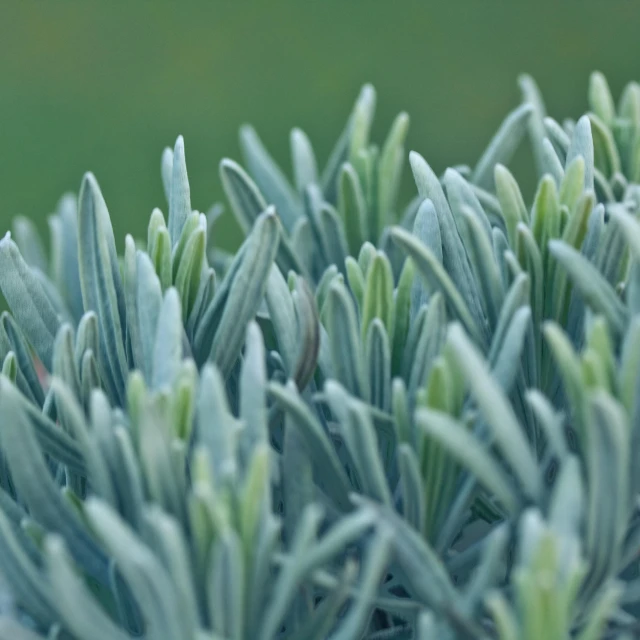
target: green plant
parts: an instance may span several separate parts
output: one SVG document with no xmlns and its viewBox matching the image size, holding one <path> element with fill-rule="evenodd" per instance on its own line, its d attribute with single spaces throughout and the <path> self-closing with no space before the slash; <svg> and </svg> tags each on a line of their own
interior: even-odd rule
<svg viewBox="0 0 640 640">
<path fill-rule="evenodd" d="M 154 208 L 145 243 L 127 236 L 123 257 L 118 256 L 106 205 L 94 176 L 86 174 L 77 200 L 67 195 L 52 218 L 49 257 L 30 222 L 20 218 L 0 245 L 0 286 L 11 310 L 0 318 L 0 568 L 15 602 L 0 620 L 0 638 L 264 640 L 454 639 L 629 638 L 638 631 L 640 524 L 638 513 L 640 441 L 640 86 L 631 83 L 616 109 L 603 76 L 593 74 L 589 91 L 590 114 L 562 125 L 548 118 L 532 79 L 521 78 L 523 102 L 504 122 L 473 169 L 461 165 L 438 177 L 418 153 L 409 154 L 418 195 L 403 209 L 397 203 L 408 117 L 398 115 L 381 150 L 369 142 L 376 93 L 365 86 L 322 175 L 307 137 L 297 129 L 291 135 L 295 187 L 289 183 L 250 128 L 241 131 L 247 169 L 223 159 L 220 173 L 232 210 L 248 236 L 235 257 L 224 254 L 212 242 L 219 206 L 205 215 L 191 209 L 183 140 L 161 156 L 168 217 Z M 507 164 L 528 132 L 540 178 L 529 207 Z"/>
</svg>

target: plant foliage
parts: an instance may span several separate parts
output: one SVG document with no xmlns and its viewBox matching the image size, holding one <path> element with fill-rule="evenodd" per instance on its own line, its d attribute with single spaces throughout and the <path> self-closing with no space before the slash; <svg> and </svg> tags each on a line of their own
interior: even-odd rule
<svg viewBox="0 0 640 640">
<path fill-rule="evenodd" d="M 12 597 L 0 620 L 0 640 L 126 640 L 397 640 L 632 638 L 640 632 L 640 225 L 640 84 L 629 83 L 616 106 L 602 74 L 590 77 L 588 114 L 561 124 L 549 117 L 533 79 L 521 77 L 522 104 L 508 115 L 473 168 L 461 165 L 438 176 L 418 152 L 407 156 L 418 193 L 408 204 L 398 202 L 409 116 L 400 113 L 380 147 L 369 139 L 377 95 L 365 86 L 323 170 L 305 133 L 291 131 L 292 180 L 276 164 L 251 127 L 240 130 L 245 167 L 225 158 L 219 167 L 228 202 L 247 239 L 233 257 L 214 245 L 218 205 L 206 215 L 192 209 L 182 137 L 161 156 L 167 215 L 154 208 L 144 242 L 128 236 L 119 255 L 105 201 L 94 175 L 85 174 L 78 197 L 64 196 L 51 219 L 48 250 L 29 221 L 19 218 L 0 244 L 0 287 L 11 311 L 0 317 L 0 571 Z M 535 194 L 525 195 L 507 166 L 514 152 L 528 137 L 539 178 Z"/>
</svg>

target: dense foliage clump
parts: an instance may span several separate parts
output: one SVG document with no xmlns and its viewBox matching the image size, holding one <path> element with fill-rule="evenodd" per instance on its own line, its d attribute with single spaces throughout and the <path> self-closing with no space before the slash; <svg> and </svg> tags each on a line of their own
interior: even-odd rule
<svg viewBox="0 0 640 640">
<path fill-rule="evenodd" d="M 128 237 L 119 256 L 107 207 L 94 175 L 85 175 L 77 198 L 66 195 L 50 220 L 50 248 L 46 251 L 31 222 L 19 218 L 0 244 L 0 286 L 11 311 L 0 317 L 0 570 L 12 598 L 0 621 L 0 640 L 51 638 L 83 640 L 346 640 L 495 638 L 503 640 L 634 638 L 640 631 L 640 510 L 640 84 L 630 83 L 616 106 L 604 77 L 591 76 L 588 114 L 561 124 L 548 117 L 533 80 L 521 78 L 523 104 L 510 113 L 474 167 L 461 165 L 438 176 L 419 153 L 408 154 L 418 195 L 404 207 L 398 204 L 409 116 L 400 113 L 380 147 L 370 140 L 376 93 L 364 87 L 323 171 L 304 132 L 291 131 L 292 180 L 276 165 L 252 128 L 240 131 L 246 169 L 226 158 L 219 165 L 225 193 L 247 238 L 234 256 L 213 246 L 219 205 L 204 214 L 192 209 L 182 137 L 161 156 L 168 215 L 154 208 L 144 242 Z M 535 195 L 525 198 L 507 165 L 524 138 L 529 138 L 539 178 Z"/>
</svg>

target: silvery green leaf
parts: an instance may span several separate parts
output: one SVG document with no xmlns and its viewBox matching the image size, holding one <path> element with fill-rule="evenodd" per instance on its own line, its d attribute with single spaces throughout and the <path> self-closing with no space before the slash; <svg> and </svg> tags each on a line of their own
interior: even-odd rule
<svg viewBox="0 0 640 640">
<path fill-rule="evenodd" d="M 206 309 L 213 300 L 217 288 L 216 270 L 210 266 L 206 266 L 206 258 L 204 263 L 197 295 L 189 317 L 186 324 L 185 329 L 190 342 L 193 342 L 193 337 L 200 323 L 202 317 Z"/>
<path fill-rule="evenodd" d="M 169 409 L 169 400 L 168 391 L 164 391 L 152 398 L 147 398 L 142 407 L 138 419 L 138 428 L 139 432 L 137 446 L 140 464 L 148 498 L 157 503 L 168 512 L 183 520 L 186 507 L 182 498 L 181 486 L 185 470 L 184 464 L 177 466 L 175 459 L 176 450 L 173 444 L 174 438 Z"/>
<path fill-rule="evenodd" d="M 293 374 L 294 381 L 299 390 L 304 390 L 313 377 L 319 357 L 321 337 L 318 312 L 313 293 L 304 279 L 298 278 L 296 282 L 296 288 L 293 293 L 293 297 L 298 324 L 299 346 Z"/>
<path fill-rule="evenodd" d="M 6 376 L 15 386 L 16 382 L 18 373 L 18 367 L 17 360 L 15 354 L 11 351 L 9 351 L 4 359 L 2 363 L 2 375 Z"/>
<path fill-rule="evenodd" d="M 564 169 L 562 164 L 556 153 L 554 148 L 548 138 L 544 138 L 542 145 L 544 168 L 544 173 L 552 176 L 558 186 L 560 185 L 564 176 Z"/>
<path fill-rule="evenodd" d="M 612 123 L 616 114 L 614 102 L 605 76 L 599 72 L 595 72 L 590 75 L 588 96 L 591 109 L 606 126 L 610 126 Z"/>
<path fill-rule="evenodd" d="M 585 451 L 587 476 L 589 481 L 585 538 L 586 550 L 591 561 L 587 588 L 595 589 L 605 580 L 616 574 L 626 528 L 628 489 L 629 449 L 628 426 L 626 417 L 620 406 L 603 391 L 596 391 L 590 398 L 589 436 Z"/>
<path fill-rule="evenodd" d="M 7 388 L 11 384 L 3 380 L 0 384 L 0 407 L 5 418 L 1 440 L 3 450 L 7 457 L 13 481 L 22 499 L 28 507 L 31 515 L 50 531 L 59 533 L 67 542 L 77 562 L 81 564 L 86 572 L 99 580 L 105 577 L 108 563 L 106 555 L 88 532 L 81 518 L 62 496 L 50 475 L 33 428 L 28 419 L 26 413 L 16 398 Z"/>
<path fill-rule="evenodd" d="M 255 314 L 262 299 L 270 270 L 276 255 L 280 237 L 280 226 L 274 210 L 270 208 L 260 216 L 246 242 L 244 251 L 239 252 L 226 278 L 203 317 L 195 336 L 194 353 L 200 359 L 208 352 L 209 360 L 215 362 L 224 376 L 228 376 L 241 348 L 247 325 Z"/>
<path fill-rule="evenodd" d="M 322 228 L 322 234 L 325 239 L 329 249 L 329 261 L 333 264 L 337 265 L 340 271 L 344 273 L 344 263 L 349 251 L 348 245 L 342 221 L 338 213 L 331 205 L 326 204 L 321 207 L 319 214 L 319 221 Z"/>
<path fill-rule="evenodd" d="M 127 337 L 131 350 L 131 358 L 130 367 L 142 370 L 144 366 L 144 355 L 142 349 L 142 341 L 140 333 L 140 325 L 138 309 L 137 288 L 137 264 L 135 243 L 131 235 L 127 235 L 125 241 L 125 249 L 123 265 L 123 283 L 127 316 Z M 81 359 L 86 348 L 82 348 L 76 355 L 76 360 Z M 94 353 L 98 353 L 98 342 L 96 342 Z M 97 318 L 94 313 L 94 322 L 97 324 Z M 97 326 L 96 327 L 96 338 L 97 336 Z"/>
<path fill-rule="evenodd" d="M 312 503 L 314 499 L 313 470 L 310 458 L 307 452 L 302 434 L 295 426 L 291 424 L 292 416 L 287 414 L 285 420 L 285 431 L 282 463 L 283 471 L 284 519 L 284 533 L 286 542 L 291 544 L 296 525 L 299 521 L 306 505 Z"/>
<path fill-rule="evenodd" d="M 366 225 L 367 209 L 365 198 L 359 177 L 354 168 L 351 164 L 346 163 L 342 166 L 339 176 L 338 203 L 338 209 L 342 217 L 350 254 L 355 255 L 367 237 Z"/>
<path fill-rule="evenodd" d="M 296 313 L 291 293 L 286 281 L 278 267 L 274 265 L 271 267 L 265 291 L 265 299 L 269 312 L 269 316 L 274 329 L 279 351 L 287 370 L 287 374 L 291 377 L 298 352 L 298 344 L 296 330 Z"/>
<path fill-rule="evenodd" d="M 599 203 L 593 208 L 589 221 L 586 236 L 582 246 L 581 253 L 588 259 L 593 262 L 595 258 L 605 226 L 605 209 L 603 204 Z"/>
<path fill-rule="evenodd" d="M 569 136 L 558 122 L 552 118 L 548 117 L 544 117 L 544 125 L 546 136 L 553 145 L 557 155 L 562 160 L 564 165 L 566 166 L 566 158 L 571 142 L 571 140 Z"/>
<path fill-rule="evenodd" d="M 485 188 L 490 188 L 494 165 L 498 163 L 507 164 L 510 160 L 525 134 L 528 126 L 529 120 L 535 110 L 531 104 L 523 104 L 509 114 L 503 122 L 478 162 L 471 178 L 471 182 Z"/>
<path fill-rule="evenodd" d="M 206 232 L 206 218 L 196 210 L 188 214 L 184 221 L 178 240 L 174 243 L 171 256 L 172 278 L 172 282 L 176 278 L 178 271 L 183 261 L 183 257 L 186 252 L 187 246 L 191 240 L 193 234 L 199 229 L 201 229 Z"/>
<path fill-rule="evenodd" d="M 603 174 L 605 178 L 610 178 L 621 171 L 621 162 L 618 150 L 612 134 L 610 130 L 604 122 L 595 114 L 589 114 L 594 152 L 595 165 Z"/>
<path fill-rule="evenodd" d="M 80 398 L 80 379 L 74 352 L 74 339 L 73 330 L 69 324 L 63 324 L 59 330 L 54 345 L 52 373 L 66 384 L 72 392 L 76 398 Z"/>
<path fill-rule="evenodd" d="M 154 505 L 145 509 L 145 519 L 148 531 L 152 532 L 156 552 L 162 559 L 169 572 L 176 589 L 181 619 L 186 632 L 190 635 L 195 634 L 198 626 L 198 612 L 196 608 L 196 600 L 194 580 L 187 544 L 183 533 L 176 521 Z"/>
<path fill-rule="evenodd" d="M 157 207 L 152 210 L 147 228 L 147 238 L 146 251 L 151 255 L 153 252 L 154 245 L 157 241 L 157 236 L 160 231 L 166 228 L 165 218 L 161 210 Z"/>
<path fill-rule="evenodd" d="M 30 556 L 20 536 L 19 529 L 10 522 L 3 510 L 0 510 L 0 566 L 4 580 L 9 581 L 13 595 L 22 605 L 27 607 L 30 614 L 42 625 L 51 625 L 57 618 L 55 596 L 37 564 Z M 13 640 L 15 636 L 6 636 L 7 640 Z"/>
<path fill-rule="evenodd" d="M 158 315 L 153 350 L 151 382 L 151 388 L 156 390 L 172 388 L 176 381 L 182 360 L 182 318 L 179 292 L 174 288 L 170 288 L 164 296 Z"/>
<path fill-rule="evenodd" d="M 136 297 L 137 318 L 139 323 L 138 333 L 140 341 L 139 349 L 141 358 L 140 367 L 147 382 L 151 382 L 153 374 L 153 362 L 159 315 L 162 305 L 162 292 L 159 280 L 149 258 L 145 253 L 138 251 L 136 258 L 136 274 L 137 278 Z"/>
<path fill-rule="evenodd" d="M 594 266 L 576 250 L 560 241 L 550 241 L 549 248 L 553 256 L 568 273 L 574 284 L 589 305 L 596 311 L 604 314 L 611 324 L 612 328 L 618 333 L 622 333 L 628 321 L 628 313 L 615 291 Z"/>
<path fill-rule="evenodd" d="M 404 376 L 408 383 L 409 398 L 414 399 L 417 392 L 425 383 L 428 375 L 435 359 L 440 353 L 445 341 L 447 320 L 443 295 L 437 292 L 432 296 L 428 306 L 424 312 L 420 314 L 414 324 L 415 330 L 414 337 L 410 334 L 405 351 L 405 363 L 404 370 L 409 374 Z"/>
<path fill-rule="evenodd" d="M 583 513 L 585 500 L 583 482 L 581 476 L 580 462 L 576 457 L 571 455 L 563 461 L 561 470 L 555 485 L 549 507 L 549 523 L 558 533 L 569 537 L 576 536 L 579 532 L 583 522 Z"/>
<path fill-rule="evenodd" d="M 579 250 L 582 246 L 586 238 L 590 216 L 595 202 L 593 194 L 589 192 L 580 197 L 562 234 L 562 241 L 567 245 Z M 564 323 L 568 309 L 570 288 L 568 282 L 566 270 L 557 268 L 553 277 L 553 295 L 551 307 L 553 317 L 558 321 Z"/>
<path fill-rule="evenodd" d="M 443 262 L 442 243 L 439 224 L 437 214 L 431 200 L 425 199 L 418 209 L 413 226 L 413 235 L 431 250 L 436 259 L 441 263 Z M 414 278 L 413 283 L 411 297 L 411 314 L 412 320 L 414 320 L 421 306 L 427 302 L 429 297 L 430 289 L 429 283 L 425 282 L 423 278 Z"/>
<path fill-rule="evenodd" d="M 634 81 L 630 81 L 625 87 L 620 98 L 618 109 L 619 115 L 623 118 L 629 119 L 636 125 L 640 125 L 640 85 Z"/>
<path fill-rule="evenodd" d="M 0 349 L 4 355 L 11 350 L 15 354 L 18 370 L 16 381 L 19 389 L 38 406 L 42 407 L 45 399 L 45 395 L 34 364 L 33 354 L 23 335 L 17 323 L 9 313 L 3 312 L 0 316 Z"/>
<path fill-rule="evenodd" d="M 244 633 L 244 627 L 246 623 L 243 597 L 246 588 L 244 582 L 245 568 L 241 541 L 235 532 L 230 530 L 214 542 L 208 586 L 208 606 L 214 631 L 224 637 L 233 640 L 242 640 Z"/>
<path fill-rule="evenodd" d="M 519 223 L 528 223 L 529 217 L 519 186 L 515 179 L 508 169 L 502 165 L 497 164 L 494 170 L 494 176 L 497 196 L 499 201 L 502 214 L 504 218 L 507 233 L 510 245 L 515 248 L 516 240 L 516 228 Z"/>
<path fill-rule="evenodd" d="M 244 233 L 248 234 L 259 215 L 267 208 L 267 204 L 256 185 L 241 167 L 234 160 L 223 159 L 220 164 L 220 175 L 223 187 L 231 205 L 236 218 Z"/>
<path fill-rule="evenodd" d="M 107 377 L 120 401 L 124 400 L 124 388 L 128 369 L 124 343 L 126 322 L 125 302 L 112 228 L 108 211 L 94 175 L 87 172 L 83 179 L 79 200 L 78 249 L 83 301 L 85 310 L 95 310 L 100 324 L 100 355 Z"/>
<path fill-rule="evenodd" d="M 39 270 L 33 267 L 32 272 L 41 285 L 44 293 L 50 302 L 55 312 L 62 321 L 72 322 L 72 317 L 60 292 L 54 283 L 49 278 L 49 277 Z"/>
<path fill-rule="evenodd" d="M 538 174 L 542 175 L 543 171 L 542 166 L 542 141 L 545 135 L 544 119 L 546 115 L 545 105 L 539 90 L 535 82 L 532 77 L 526 74 L 521 74 L 518 79 L 518 83 L 523 97 L 523 102 L 532 106 L 533 110 L 529 118 L 528 123 L 529 134 L 533 148 Z"/>
<path fill-rule="evenodd" d="M 370 130 L 373 120 L 376 104 L 376 92 L 372 85 L 368 84 L 363 86 L 356 102 L 353 113 L 351 117 L 351 126 L 348 157 L 351 164 L 356 166 L 359 158 L 359 154 L 369 146 L 369 138 Z"/>
<path fill-rule="evenodd" d="M 543 266 L 546 267 L 547 263 L 547 242 L 558 237 L 560 228 L 560 206 L 556 184 L 551 176 L 545 174 L 540 181 L 536 193 L 532 209 L 531 226 L 531 231 L 538 247 L 543 261 Z"/>
<path fill-rule="evenodd" d="M 504 297 L 504 292 L 499 269 L 494 259 L 491 241 L 492 237 L 490 232 L 486 233 L 480 220 L 468 206 L 462 205 L 462 224 L 466 226 L 468 238 L 467 249 L 470 261 L 476 276 L 479 288 L 482 293 L 485 308 L 490 325 L 493 329 L 496 325 Z"/>
<path fill-rule="evenodd" d="M 576 424 L 581 424 L 585 417 L 586 403 L 586 390 L 583 383 L 581 363 L 567 336 L 558 325 L 552 322 L 546 322 L 543 328 L 544 337 L 548 343 L 564 387 L 564 391 L 571 411 L 572 417 Z M 554 400 L 554 394 L 550 393 L 550 398 Z"/>
<path fill-rule="evenodd" d="M 184 141 L 183 136 L 178 136 L 174 148 L 172 159 L 171 186 L 169 202 L 168 229 L 171 239 L 172 247 L 176 247 L 187 219 L 191 214 L 191 207 L 190 188 L 187 173 L 185 156 Z"/>
<path fill-rule="evenodd" d="M 527 334 L 531 326 L 531 311 L 529 307 L 522 307 L 515 312 L 507 329 L 502 342 L 496 353 L 495 358 L 491 360 L 491 374 L 504 390 L 509 394 L 516 381 L 522 363 L 522 354 Z"/>
<path fill-rule="evenodd" d="M 420 472 L 419 463 L 414 449 L 408 443 L 404 442 L 398 446 L 398 461 L 400 472 L 400 481 L 402 500 L 402 512 L 405 519 L 411 526 L 424 535 L 425 511 L 425 500 L 424 489 Z"/>
<path fill-rule="evenodd" d="M 317 279 L 318 275 L 317 262 L 317 250 L 310 222 L 307 218 L 300 218 L 296 223 L 291 233 L 290 244 L 293 258 L 296 264 L 300 265 L 298 270 L 290 268 L 285 269 L 280 257 L 278 261 L 280 269 L 285 273 L 292 271 L 303 274 L 308 274 L 307 277 Z M 286 243 L 282 243 L 281 246 L 286 248 Z"/>
<path fill-rule="evenodd" d="M 172 285 L 172 260 L 171 256 L 172 246 L 169 232 L 166 227 L 161 227 L 157 232 L 151 245 L 148 250 L 148 254 L 160 281 L 163 293 Z"/>
<path fill-rule="evenodd" d="M 619 396 L 634 424 L 640 409 L 640 398 L 635 391 L 640 380 L 638 373 L 640 369 L 640 318 L 636 310 L 630 322 L 622 344 L 618 374 Z M 639 267 L 634 269 L 637 273 Z"/>
<path fill-rule="evenodd" d="M 376 248 L 371 242 L 367 241 L 362 245 L 359 251 L 358 256 L 358 262 L 361 268 L 365 278 L 367 274 L 372 261 L 377 252 Z"/>
<path fill-rule="evenodd" d="M 206 259 L 206 230 L 201 226 L 191 234 L 181 258 L 174 280 L 174 285 L 178 292 L 182 306 L 182 318 L 185 322 L 193 310 L 200 288 L 201 279 Z"/>
<path fill-rule="evenodd" d="M 248 461 L 252 451 L 257 445 L 268 443 L 268 432 L 266 402 L 266 379 L 265 350 L 261 332 L 256 322 L 252 321 L 248 324 L 246 336 L 246 344 L 240 379 L 240 418 L 244 423 L 244 427 L 240 435 L 240 449 L 245 461 Z"/>
<path fill-rule="evenodd" d="M 624 278 L 628 256 L 627 247 L 629 243 L 622 228 L 614 222 L 609 221 L 604 230 L 601 237 L 599 246 L 595 256 L 594 265 L 599 272 L 608 283 L 613 287 L 617 287 Z M 607 212 L 610 216 L 610 210 L 616 206 L 607 207 Z"/>
<path fill-rule="evenodd" d="M 453 325 L 448 331 L 448 342 L 458 365 L 464 374 L 473 396 L 490 428 L 497 446 L 518 478 L 527 495 L 534 499 L 538 499 L 541 491 L 541 478 L 533 454 L 509 403 L 505 395 L 491 375 L 480 354 L 459 325 Z"/>
<path fill-rule="evenodd" d="M 446 192 L 450 208 L 455 221 L 456 227 L 465 247 L 468 243 L 467 229 L 464 224 L 462 212 L 466 206 L 476 218 L 479 226 L 485 234 L 489 237 L 491 236 L 491 226 L 485 212 L 482 207 L 469 183 L 456 171 L 450 168 L 445 171 L 443 182 Z"/>
<path fill-rule="evenodd" d="M 357 261 L 353 257 L 348 256 L 345 261 L 345 267 L 347 280 L 350 289 L 355 299 L 360 316 L 362 313 L 362 307 L 364 299 L 365 285 L 365 279 L 361 268 Z"/>
<path fill-rule="evenodd" d="M 640 224 L 637 219 L 622 207 L 609 207 L 608 212 L 615 224 L 620 230 L 631 252 L 637 261 L 640 259 Z"/>
<path fill-rule="evenodd" d="M 329 286 L 325 310 L 326 314 L 326 328 L 329 336 L 332 358 L 333 370 L 337 381 L 344 385 L 349 392 L 358 397 L 367 399 L 368 395 L 368 387 L 365 383 L 363 365 L 362 346 L 358 332 L 355 308 L 351 299 L 344 285 L 334 282 Z"/>
<path fill-rule="evenodd" d="M 330 286 L 334 281 L 343 282 L 342 276 L 338 272 L 336 265 L 330 265 L 324 272 L 317 285 L 315 293 L 318 306 L 322 316 Z"/>
<path fill-rule="evenodd" d="M 595 258 L 595 265 L 605 279 L 610 283 L 612 287 L 616 287 L 624 278 L 628 259 L 627 247 L 631 241 L 625 236 L 624 228 L 618 224 L 609 222 L 603 232 Z M 610 205 L 606 210 L 610 217 L 611 209 L 615 209 L 616 205 Z"/>
<path fill-rule="evenodd" d="M 379 444 L 370 414 L 366 405 L 353 398 L 349 397 L 343 387 L 333 381 L 327 381 L 324 389 L 333 413 L 337 416 L 340 430 L 356 472 L 358 485 L 363 494 L 371 497 L 387 505 L 392 505 L 392 499 L 379 449 Z"/>
<path fill-rule="evenodd" d="M 396 290 L 394 296 L 395 313 L 393 338 L 392 343 L 392 375 L 399 375 L 402 365 L 406 343 L 408 339 L 409 329 L 411 323 L 412 287 L 415 276 L 415 271 L 413 263 L 410 259 L 406 259 L 404 266 L 401 272 Z"/>
<path fill-rule="evenodd" d="M 393 292 L 394 286 L 392 268 L 384 253 L 376 252 L 367 271 L 361 317 L 361 334 L 363 343 L 367 335 L 370 324 L 376 318 L 381 320 L 388 336 L 393 336 L 394 322 L 394 307 Z"/>
<path fill-rule="evenodd" d="M 301 214 L 301 206 L 298 198 L 280 169 L 276 164 L 263 145 L 254 129 L 249 126 L 243 126 L 240 132 L 240 142 L 246 163 L 255 181 L 269 204 L 274 205 L 285 229 L 290 233 Z"/>
<path fill-rule="evenodd" d="M 377 199 L 380 216 L 381 228 L 391 223 L 395 212 L 397 198 L 404 161 L 404 145 L 409 125 L 409 115 L 403 112 L 396 117 L 382 148 L 378 166 L 378 195 Z M 377 229 L 375 235 L 379 235 L 382 229 Z"/>
<path fill-rule="evenodd" d="M 18 216 L 13 220 L 12 229 L 12 234 L 23 258 L 29 266 L 38 270 L 43 273 L 47 273 L 48 267 L 48 263 L 45 250 L 38 232 L 34 224 L 29 219 L 22 216 Z"/>
<path fill-rule="evenodd" d="M 515 514 L 520 504 L 520 500 L 508 477 L 482 445 L 463 424 L 444 413 L 427 409 L 418 409 L 415 417 L 418 427 L 424 431 L 428 437 L 436 441 L 445 448 L 449 455 L 453 457 L 477 478 L 482 485 L 498 498 L 509 513 Z"/>
<path fill-rule="evenodd" d="M 90 428 L 83 409 L 78 399 L 74 397 L 67 385 L 60 379 L 54 378 L 51 385 L 51 389 L 54 395 L 60 422 L 65 431 L 69 433 L 78 444 L 86 461 L 87 471 L 86 476 L 90 483 L 93 491 L 111 504 L 117 504 L 117 498 L 112 487 L 109 466 L 112 461 L 106 447 L 100 448 L 100 441 L 110 441 L 111 431 L 113 427 L 111 416 L 111 409 L 105 396 L 99 392 L 92 393 L 88 413 L 91 417 L 91 426 Z"/>
<path fill-rule="evenodd" d="M 62 539 L 56 535 L 50 535 L 45 540 L 45 556 L 51 587 L 56 594 L 55 601 L 56 608 L 63 620 L 65 627 L 80 638 L 94 638 L 98 640 L 126 640 L 130 636 L 107 615 L 78 575 Z"/>
<path fill-rule="evenodd" d="M 385 576 L 391 549 L 391 539 L 393 535 L 392 528 L 380 528 L 369 542 L 363 561 L 363 565 L 358 592 L 350 608 L 342 621 L 338 630 L 329 636 L 329 640 L 350 640 L 354 638 L 361 637 L 368 627 L 374 607 L 374 600 L 380 583 Z"/>
<path fill-rule="evenodd" d="M 291 382 L 286 387 L 271 383 L 268 387 L 269 394 L 286 413 L 290 415 L 291 419 L 290 425 L 298 429 L 305 444 L 307 454 L 314 465 L 316 480 L 320 487 L 334 502 L 341 511 L 350 511 L 350 505 L 348 496 L 351 489 L 350 483 L 328 434 L 296 392 Z"/>
<path fill-rule="evenodd" d="M 535 328 L 539 326 L 544 316 L 545 306 L 546 301 L 545 297 L 544 260 L 539 246 L 534 237 L 531 229 L 521 222 L 517 227 L 516 232 L 516 250 L 519 264 L 523 267 L 530 280 L 531 302 L 534 324 Z M 540 351 L 536 360 L 541 361 Z"/>
<path fill-rule="evenodd" d="M 161 158 L 161 175 L 164 193 L 168 204 L 170 203 L 171 197 L 171 185 L 173 166 L 173 151 L 170 147 L 166 147 L 163 151 Z"/>
<path fill-rule="evenodd" d="M 494 227 L 491 232 L 491 236 L 494 258 L 500 272 L 500 278 L 502 281 L 502 286 L 506 289 L 509 285 L 509 278 L 506 255 L 511 252 L 509 248 L 509 243 L 504 233 L 496 227 Z"/>
<path fill-rule="evenodd" d="M 593 190 L 594 186 L 594 148 L 591 129 L 591 125 L 588 116 L 583 116 L 578 121 L 576 125 L 568 152 L 567 151 L 566 167 L 578 156 L 582 156 L 585 162 L 585 173 L 584 184 L 585 188 Z"/>
<path fill-rule="evenodd" d="M 484 321 L 479 325 L 471 313 L 463 297 L 449 276 L 446 269 L 436 258 L 431 251 L 410 234 L 401 228 L 395 227 L 392 232 L 394 239 L 407 253 L 411 258 L 422 276 L 427 280 L 431 287 L 442 292 L 451 315 L 461 321 L 469 333 L 480 344 L 485 342 L 485 332 Z"/>
<path fill-rule="evenodd" d="M 43 364 L 50 371 L 52 363 L 53 344 L 61 319 L 45 292 L 41 282 L 34 272 L 23 259 L 15 243 L 11 239 L 7 234 L 0 242 L 0 288 L 9 307 L 13 312 L 21 328 Z"/>
<path fill-rule="evenodd" d="M 218 370 L 213 365 L 205 365 L 202 370 L 197 405 L 197 427 L 198 439 L 207 449 L 214 478 L 217 482 L 232 478 L 236 475 L 236 460 L 235 455 L 237 435 L 239 424 L 229 409 L 223 380 Z"/>
<path fill-rule="evenodd" d="M 301 194 L 309 183 L 319 183 L 317 165 L 312 146 L 306 134 L 301 129 L 295 128 L 291 131 L 290 138 L 290 143 L 295 185 Z"/>
<path fill-rule="evenodd" d="M 433 203 L 438 219 L 442 241 L 442 265 L 457 289 L 469 310 L 470 315 L 478 325 L 477 329 L 467 328 L 472 334 L 483 328 L 484 322 L 480 300 L 466 252 L 458 231 L 455 220 L 438 179 L 424 159 L 417 153 L 411 152 L 410 161 L 418 191 L 425 198 L 429 198 Z M 420 265 L 416 262 L 416 266 L 420 269 Z"/>
<path fill-rule="evenodd" d="M 186 626 L 180 613 L 179 602 L 168 572 L 150 550 L 120 518 L 106 505 L 94 497 L 86 501 L 86 513 L 90 521 L 115 559 L 122 574 L 132 590 L 146 622 L 146 633 L 160 640 L 171 640 L 178 637 L 188 637 Z"/>
</svg>

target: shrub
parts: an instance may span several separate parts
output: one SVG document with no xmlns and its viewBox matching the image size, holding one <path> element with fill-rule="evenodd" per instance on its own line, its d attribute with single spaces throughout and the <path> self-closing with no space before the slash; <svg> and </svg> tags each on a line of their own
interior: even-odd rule
<svg viewBox="0 0 640 640">
<path fill-rule="evenodd" d="M 85 175 L 78 198 L 65 196 L 51 219 L 48 253 L 29 220 L 19 219 L 0 244 L 0 286 L 11 311 L 0 319 L 0 569 L 13 599 L 0 621 L 0 638 L 272 640 L 627 638 L 638 632 L 640 395 L 640 85 L 629 83 L 616 107 L 602 74 L 591 76 L 588 115 L 560 124 L 548 117 L 533 80 L 522 77 L 523 103 L 507 117 L 474 167 L 458 166 L 438 177 L 418 153 L 408 155 L 418 193 L 404 208 L 398 203 L 408 117 L 400 113 L 381 147 L 369 141 L 376 92 L 365 86 L 322 173 L 305 133 L 292 131 L 293 185 L 272 159 L 251 127 L 240 132 L 247 170 L 229 159 L 219 165 L 224 190 L 247 239 L 232 257 L 211 242 L 220 206 L 205 214 L 192 210 L 182 137 L 161 158 L 169 216 L 154 208 L 145 243 L 126 237 L 124 255 L 119 257 L 107 208 L 94 175 Z M 529 206 L 507 164 L 525 136 L 530 140 L 540 182 Z"/>
</svg>

